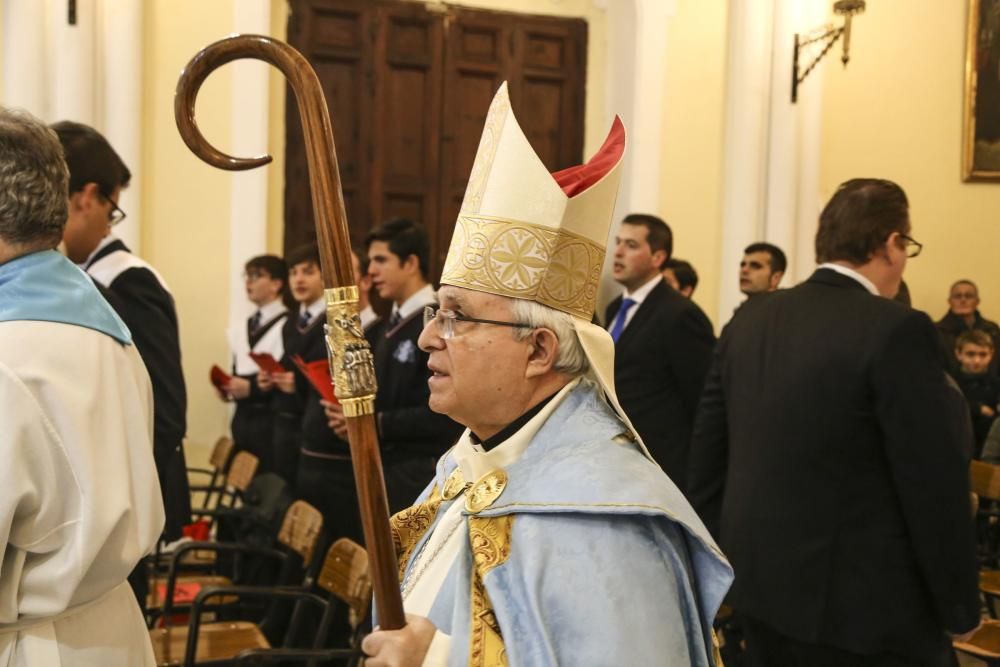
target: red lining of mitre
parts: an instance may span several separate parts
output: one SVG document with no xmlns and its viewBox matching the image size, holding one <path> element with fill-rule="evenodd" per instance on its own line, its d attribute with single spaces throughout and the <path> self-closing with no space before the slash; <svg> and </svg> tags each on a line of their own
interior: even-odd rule
<svg viewBox="0 0 1000 667">
<path fill-rule="evenodd" d="M 616 116 L 611 129 L 604 143 L 594 156 L 584 164 L 567 168 L 553 173 L 552 176 L 567 196 L 571 198 L 583 192 L 598 182 L 618 164 L 624 152 L 625 146 L 625 129 L 620 117 Z"/>
</svg>

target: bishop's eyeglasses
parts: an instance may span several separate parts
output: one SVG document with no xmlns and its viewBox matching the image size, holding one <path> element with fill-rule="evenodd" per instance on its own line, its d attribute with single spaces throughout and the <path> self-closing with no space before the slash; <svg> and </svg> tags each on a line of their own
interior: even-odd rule
<svg viewBox="0 0 1000 667">
<path fill-rule="evenodd" d="M 456 336 L 455 327 L 455 322 L 465 322 L 477 324 L 483 324 L 516 328 L 533 328 L 530 324 L 513 322 L 500 321 L 468 317 L 447 309 L 441 309 L 437 304 L 424 307 L 423 322 L 425 328 L 433 322 L 437 322 L 440 329 L 440 338 L 450 340 Z"/>
</svg>

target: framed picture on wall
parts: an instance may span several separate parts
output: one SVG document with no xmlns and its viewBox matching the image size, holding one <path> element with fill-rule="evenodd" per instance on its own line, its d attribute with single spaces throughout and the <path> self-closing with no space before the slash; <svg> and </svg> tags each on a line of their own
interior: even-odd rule
<svg viewBox="0 0 1000 667">
<path fill-rule="evenodd" d="M 966 72 L 963 150 L 963 178 L 967 181 L 991 180 L 1000 181 L 1000 0 L 969 0 L 966 64 Z"/>
</svg>

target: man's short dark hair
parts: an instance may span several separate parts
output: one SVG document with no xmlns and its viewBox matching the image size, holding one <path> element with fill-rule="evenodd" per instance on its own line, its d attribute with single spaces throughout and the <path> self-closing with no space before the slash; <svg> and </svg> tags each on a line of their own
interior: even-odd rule
<svg viewBox="0 0 1000 667">
<path fill-rule="evenodd" d="M 248 273 L 252 271 L 264 272 L 272 279 L 280 280 L 283 284 L 287 284 L 288 280 L 288 267 L 285 260 L 275 255 L 267 254 L 251 258 L 245 265 L 245 271 Z"/>
<path fill-rule="evenodd" d="M 61 147 L 54 134 L 43 122 L 25 112 L 11 111 L 0 107 L 0 239 L 11 245 L 55 247 L 61 239 L 68 215 L 67 170 Z"/>
<path fill-rule="evenodd" d="M 71 121 L 60 121 L 51 126 L 62 144 L 70 175 L 69 186 L 70 195 L 79 191 L 90 182 L 96 183 L 101 194 L 108 199 L 115 189 L 127 187 L 131 178 L 131 173 L 119 155 L 102 135 L 92 127 Z"/>
<path fill-rule="evenodd" d="M 768 254 L 770 259 L 770 269 L 772 274 L 776 272 L 785 273 L 787 266 L 787 259 L 785 254 L 778 246 L 765 242 L 757 242 L 745 247 L 744 254 L 763 252 Z"/>
<path fill-rule="evenodd" d="M 693 291 L 697 286 L 699 278 L 697 273 L 692 264 L 685 260 L 681 259 L 671 258 L 664 263 L 664 269 L 671 269 L 680 289 L 690 287 Z"/>
<path fill-rule="evenodd" d="M 652 253 L 663 249 L 666 253 L 666 257 L 660 269 L 665 268 L 665 262 L 671 258 L 673 247 L 672 231 L 667 223 L 657 216 L 651 214 L 633 213 L 625 216 L 622 223 L 640 226 L 644 226 L 647 230 L 647 241 Z"/>
<path fill-rule="evenodd" d="M 856 265 L 866 265 L 880 245 L 884 244 L 892 233 L 906 234 L 910 228 L 907 196 L 900 186 L 888 180 L 864 178 L 850 180 L 840 185 L 821 213 L 815 244 L 817 262 L 846 261 Z"/>
<path fill-rule="evenodd" d="M 374 228 L 367 236 L 365 242 L 366 251 L 372 243 L 378 241 L 387 243 L 390 251 L 398 257 L 401 263 L 406 261 L 409 256 L 413 255 L 417 257 L 421 274 L 426 280 L 429 270 L 429 261 L 430 247 L 429 236 L 423 227 L 410 219 L 402 218 L 393 218 Z"/>
<path fill-rule="evenodd" d="M 307 263 L 311 263 L 321 268 L 319 248 L 317 243 L 308 243 L 295 248 L 286 255 L 286 263 L 289 270 L 298 264 Z"/>
</svg>

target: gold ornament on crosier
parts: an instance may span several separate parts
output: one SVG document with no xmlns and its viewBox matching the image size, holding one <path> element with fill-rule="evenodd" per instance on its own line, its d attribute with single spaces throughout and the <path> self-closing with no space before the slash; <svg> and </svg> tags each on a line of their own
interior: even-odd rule
<svg viewBox="0 0 1000 667">
<path fill-rule="evenodd" d="M 361 325 L 359 310 L 359 289 L 355 285 L 324 290 L 327 307 L 326 342 L 329 358 L 330 371 L 336 396 L 343 408 L 345 416 L 354 417 L 374 413 L 374 402 L 376 387 L 373 356 Z"/>
<path fill-rule="evenodd" d="M 588 320 L 594 312 L 605 248 L 587 238 L 568 231 L 531 223 L 478 215 L 459 215 L 441 280 L 442 283 L 537 302 Z"/>
</svg>

